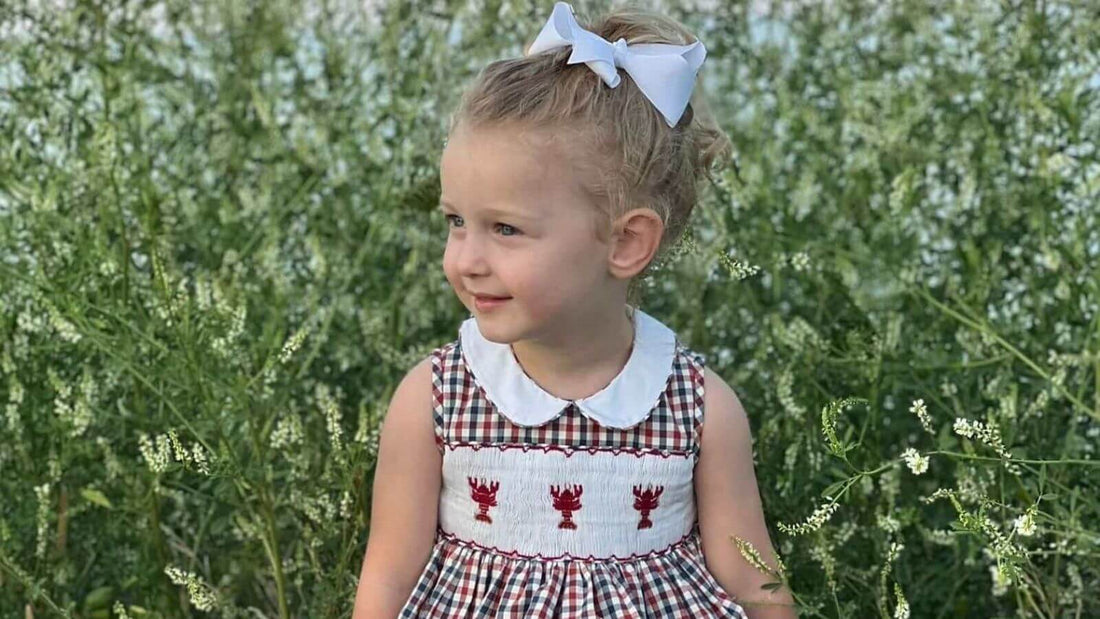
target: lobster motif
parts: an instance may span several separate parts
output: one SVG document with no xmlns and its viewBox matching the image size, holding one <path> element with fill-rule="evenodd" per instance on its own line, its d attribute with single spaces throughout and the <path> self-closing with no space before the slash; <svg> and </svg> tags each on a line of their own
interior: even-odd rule
<svg viewBox="0 0 1100 619">
<path fill-rule="evenodd" d="M 488 513 L 489 507 L 497 505 L 496 498 L 496 493 L 499 488 L 499 481 L 494 481 L 487 485 L 482 480 L 479 484 L 473 477 L 467 477 L 471 490 L 471 498 L 479 504 L 479 509 L 474 519 L 492 524 L 492 520 Z"/>
<path fill-rule="evenodd" d="M 562 512 L 563 520 L 559 523 L 558 528 L 576 530 L 576 525 L 572 520 L 572 513 L 581 508 L 580 498 L 583 492 L 583 487 L 579 485 L 564 489 L 551 485 L 550 490 L 551 494 L 554 498 L 553 503 L 554 508 Z"/>
<path fill-rule="evenodd" d="M 650 512 L 659 506 L 659 498 L 663 492 L 664 486 L 657 486 L 656 489 L 647 489 L 643 491 L 640 486 L 633 486 L 633 493 L 636 498 L 634 502 L 633 507 L 641 512 L 642 517 L 637 527 L 639 529 L 651 528 L 653 524 L 648 517 Z"/>
</svg>

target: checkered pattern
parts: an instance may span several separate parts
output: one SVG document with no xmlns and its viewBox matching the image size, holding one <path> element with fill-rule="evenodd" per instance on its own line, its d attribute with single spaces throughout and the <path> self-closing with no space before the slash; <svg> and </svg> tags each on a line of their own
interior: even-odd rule
<svg viewBox="0 0 1100 619">
<path fill-rule="evenodd" d="M 585 416 L 572 404 L 566 405 L 555 419 L 536 427 L 519 426 L 497 413 L 493 404 L 464 363 L 460 341 L 456 340 L 432 352 L 433 374 L 434 416 L 437 448 L 443 453 L 445 444 L 489 443 L 493 444 L 562 445 L 574 447 L 613 447 L 639 450 L 650 449 L 682 454 L 690 453 L 696 462 L 702 420 L 704 357 L 677 342 L 677 353 L 666 389 L 646 420 L 631 428 L 623 430 L 603 426 Z"/>
<path fill-rule="evenodd" d="M 696 520 L 688 536 L 661 551 L 630 559 L 542 559 L 517 557 L 480 546 L 476 540 L 462 540 L 440 528 L 428 563 L 400 614 L 400 618 L 508 617 L 541 618 L 638 617 L 657 618 L 690 617 L 701 619 L 727 617 L 747 619 L 743 609 L 722 588 L 705 566 Z M 640 452 L 690 456 L 697 463 L 702 426 L 704 357 L 677 342 L 677 355 L 665 390 L 645 421 L 626 430 L 604 427 L 583 415 L 573 404 L 564 407 L 557 418 L 537 427 L 519 427 L 498 413 L 465 365 L 458 339 L 432 352 L 435 432 L 438 447 L 446 460 L 448 450 L 461 445 L 547 445 L 569 449 L 622 449 L 630 459 Z"/>
<path fill-rule="evenodd" d="M 747 619 L 743 609 L 725 592 L 706 568 L 697 535 L 670 551 L 654 558 L 621 562 L 552 561 L 514 559 L 443 540 L 435 545 L 426 568 L 399 617 L 436 619 L 496 617 L 521 618 L 679 618 L 690 617 L 698 619 L 725 618 Z"/>
</svg>

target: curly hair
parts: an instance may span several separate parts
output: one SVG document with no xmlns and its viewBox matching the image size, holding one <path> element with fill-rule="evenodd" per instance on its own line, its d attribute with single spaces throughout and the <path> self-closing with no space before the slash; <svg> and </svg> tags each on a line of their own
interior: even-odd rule
<svg viewBox="0 0 1100 619">
<path fill-rule="evenodd" d="M 451 133 L 459 126 L 471 128 L 515 125 L 549 130 L 568 152 L 581 188 L 600 209 L 595 214 L 595 236 L 602 241 L 608 240 L 612 223 L 627 211 L 644 205 L 660 215 L 665 229 L 655 257 L 634 280 L 638 280 L 681 238 L 697 199 L 698 185 L 708 175 L 726 166 L 733 144 L 708 111 L 701 80 L 696 80 L 689 105 L 675 126 L 671 128 L 626 72 L 620 69 L 621 82 L 611 89 L 583 63 L 566 64 L 573 48 L 566 46 L 541 53 L 495 61 L 484 67 L 465 92 L 450 122 Z M 623 38 L 628 44 L 655 43 L 689 45 L 697 40 L 686 27 L 674 19 L 642 9 L 616 8 L 588 25 L 580 26 L 611 42 Z"/>
</svg>

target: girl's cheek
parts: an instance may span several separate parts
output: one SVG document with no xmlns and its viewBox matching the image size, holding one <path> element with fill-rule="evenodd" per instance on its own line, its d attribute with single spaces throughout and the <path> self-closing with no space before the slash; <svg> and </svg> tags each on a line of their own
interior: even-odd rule
<svg viewBox="0 0 1100 619">
<path fill-rule="evenodd" d="M 446 278 L 457 293 L 461 288 L 460 276 L 459 278 L 456 268 L 450 256 L 445 253 L 442 265 L 444 272 Z"/>
</svg>

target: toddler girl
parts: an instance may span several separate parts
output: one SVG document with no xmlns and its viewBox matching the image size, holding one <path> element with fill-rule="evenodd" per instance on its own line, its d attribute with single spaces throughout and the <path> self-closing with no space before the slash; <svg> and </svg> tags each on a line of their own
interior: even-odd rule
<svg viewBox="0 0 1100 619">
<path fill-rule="evenodd" d="M 393 396 L 380 439 L 368 543 L 356 601 L 355 618 L 543 617 L 735 617 L 792 616 L 789 592 L 760 589 L 770 579 L 743 560 L 731 537 L 747 538 L 765 556 L 773 556 L 754 476 L 750 430 L 736 394 L 669 327 L 627 301 L 633 283 L 680 234 L 696 199 L 696 184 L 712 163 L 729 154 L 730 140 L 692 107 L 692 90 L 706 51 L 677 21 L 643 12 L 615 11 L 589 30 L 579 25 L 569 5 L 560 1 L 524 57 L 491 63 L 463 98 L 441 160 L 441 209 L 450 226 L 443 262 L 446 278 L 472 315 L 459 326 L 457 339 L 435 350 L 405 376 Z"/>
</svg>

